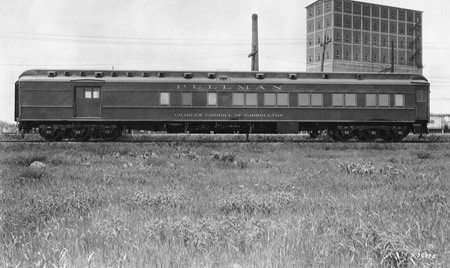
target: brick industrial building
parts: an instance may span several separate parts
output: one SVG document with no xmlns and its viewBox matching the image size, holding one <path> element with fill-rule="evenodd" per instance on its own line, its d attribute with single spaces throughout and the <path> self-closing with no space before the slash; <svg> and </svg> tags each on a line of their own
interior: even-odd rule
<svg viewBox="0 0 450 268">
<path fill-rule="evenodd" d="M 322 64 L 325 72 L 374 72 L 389 71 L 393 62 L 395 72 L 422 73 L 422 12 L 408 9 L 347 0 L 319 0 L 306 7 L 307 17 L 307 71 L 321 71 Z"/>
</svg>

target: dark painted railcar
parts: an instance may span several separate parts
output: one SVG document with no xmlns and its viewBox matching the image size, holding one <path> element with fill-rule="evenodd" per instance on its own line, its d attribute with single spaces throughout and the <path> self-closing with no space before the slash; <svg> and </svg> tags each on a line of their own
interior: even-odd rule
<svg viewBox="0 0 450 268">
<path fill-rule="evenodd" d="M 427 133 L 427 125 L 429 118 L 429 83 L 423 76 L 414 74 L 346 73 L 291 73 L 269 72 L 230 72 L 124 71 L 30 70 L 23 73 L 16 82 L 15 117 L 22 131 L 26 132 L 38 127 L 42 136 L 48 140 L 59 140 L 66 138 L 85 141 L 92 137 L 113 140 L 117 138 L 127 129 L 140 129 L 173 132 L 208 133 L 296 133 L 307 130 L 313 138 L 324 130 L 335 140 L 343 141 L 353 138 L 366 141 L 382 138 L 386 140 L 400 140 L 409 133 Z"/>
</svg>

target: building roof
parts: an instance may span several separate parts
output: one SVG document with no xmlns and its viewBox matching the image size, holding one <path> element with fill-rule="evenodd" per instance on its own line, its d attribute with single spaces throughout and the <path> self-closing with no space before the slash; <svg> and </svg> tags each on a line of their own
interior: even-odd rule
<svg viewBox="0 0 450 268">
<path fill-rule="evenodd" d="M 351 2 L 365 4 L 374 5 L 382 7 L 385 7 L 401 9 L 409 11 L 419 12 L 423 13 L 423 11 L 416 10 L 400 7 L 394 6 L 390 6 L 373 3 L 367 2 L 358 1 L 348 0 L 340 0 L 343 2 Z M 308 8 L 316 4 L 316 3 L 323 2 L 333 2 L 336 0 L 318 0 L 305 7 L 306 8 Z"/>
</svg>

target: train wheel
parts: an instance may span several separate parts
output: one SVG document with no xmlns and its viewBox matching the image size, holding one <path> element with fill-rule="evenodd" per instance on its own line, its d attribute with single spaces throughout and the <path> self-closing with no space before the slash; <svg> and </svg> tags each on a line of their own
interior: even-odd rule
<svg viewBox="0 0 450 268">
<path fill-rule="evenodd" d="M 44 134 L 43 136 L 46 141 L 51 141 L 49 142 L 56 141 L 61 141 L 63 137 L 60 129 L 55 129 L 57 130 L 45 130 Z"/>
<path fill-rule="evenodd" d="M 392 142 L 393 138 L 393 131 L 389 130 L 385 131 L 384 130 L 382 134 L 381 135 L 382 139 L 387 142 Z"/>
<path fill-rule="evenodd" d="M 396 142 L 400 142 L 404 137 L 403 135 L 398 135 L 400 134 L 395 133 L 395 131 L 392 131 L 392 141 Z"/>
<path fill-rule="evenodd" d="M 309 134 L 311 139 L 315 139 L 318 138 L 319 134 L 320 133 L 316 130 L 312 130 L 314 131 L 310 131 Z"/>
<path fill-rule="evenodd" d="M 345 142 L 349 140 L 349 136 L 345 135 L 344 134 L 340 129 L 334 129 L 333 131 L 332 129 L 332 134 L 331 138 L 332 137 L 334 141 L 338 141 Z"/>
<path fill-rule="evenodd" d="M 374 132 L 376 133 L 371 133 L 374 131 L 372 130 L 363 130 L 360 134 L 359 140 L 366 142 L 373 142 L 377 139 L 378 135 L 376 131 Z"/>
<path fill-rule="evenodd" d="M 102 139 L 106 141 L 114 141 L 121 137 L 122 133 L 118 128 L 112 128 L 109 134 L 104 134 L 102 135 Z"/>
<path fill-rule="evenodd" d="M 89 129 L 85 128 L 86 129 L 79 129 L 75 130 L 75 133 L 74 137 L 75 141 L 81 142 L 90 141 L 88 140 L 92 137 L 91 136 Z"/>
</svg>

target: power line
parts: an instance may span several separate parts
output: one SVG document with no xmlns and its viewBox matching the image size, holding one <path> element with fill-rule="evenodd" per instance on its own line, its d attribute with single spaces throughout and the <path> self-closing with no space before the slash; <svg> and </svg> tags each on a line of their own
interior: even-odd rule
<svg viewBox="0 0 450 268">
<path fill-rule="evenodd" d="M 140 45 L 163 46 L 241 46 L 248 45 L 251 41 L 247 39 L 187 39 L 175 38 L 171 39 L 161 38 L 154 38 L 118 37 L 93 36 L 73 35 L 51 34 L 16 32 L 10 32 L 0 31 L 0 37 L 10 39 L 35 41 L 64 42 L 98 44 L 114 44 L 118 45 L 122 44 L 129 45 Z M 261 39 L 261 41 L 267 45 L 275 46 L 280 45 L 294 45 L 305 42 L 305 39 L 289 39 L 274 38 L 270 39 Z"/>
</svg>

